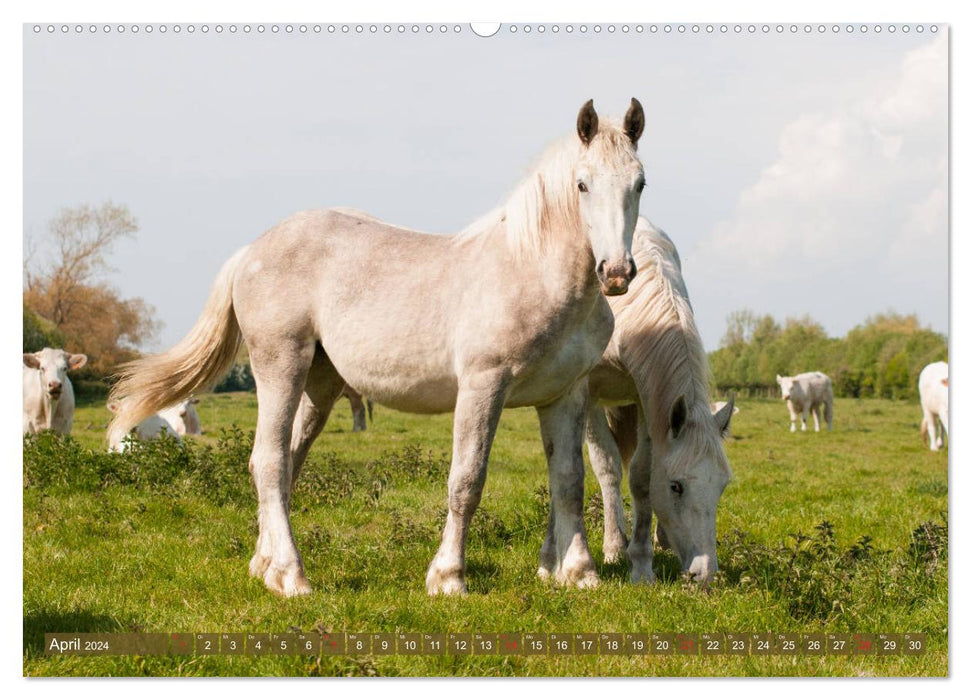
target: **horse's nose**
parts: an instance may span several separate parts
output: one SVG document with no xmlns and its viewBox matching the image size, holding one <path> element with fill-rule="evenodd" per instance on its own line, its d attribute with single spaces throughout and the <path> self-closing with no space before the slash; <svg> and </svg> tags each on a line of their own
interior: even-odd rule
<svg viewBox="0 0 971 700">
<path fill-rule="evenodd" d="M 621 260 L 608 262 L 602 259 L 598 264 L 596 270 L 599 281 L 600 280 L 603 293 L 608 296 L 626 294 L 630 283 L 636 274 L 636 265 L 630 253 L 625 252 Z"/>
<path fill-rule="evenodd" d="M 56 380 L 51 380 L 53 381 L 48 382 L 48 389 L 53 391 L 54 390 L 59 390 L 61 387 L 61 382 Z"/>
</svg>

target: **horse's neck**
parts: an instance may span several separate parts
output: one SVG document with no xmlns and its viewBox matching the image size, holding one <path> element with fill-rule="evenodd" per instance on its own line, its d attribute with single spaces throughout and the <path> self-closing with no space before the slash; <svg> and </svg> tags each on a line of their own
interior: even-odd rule
<svg viewBox="0 0 971 700">
<path fill-rule="evenodd" d="M 540 266 L 534 273 L 540 275 L 547 288 L 554 293 L 564 293 L 571 298 L 584 297 L 600 293 L 596 276 L 594 257 L 587 238 L 578 230 L 561 229 L 549 237 L 545 246 L 536 256 L 534 260 L 524 261 L 527 266 Z"/>
<path fill-rule="evenodd" d="M 704 350 L 694 326 L 692 312 L 686 296 L 682 293 L 683 282 L 665 255 L 652 256 L 652 269 L 642 271 L 653 275 L 650 283 L 637 289 L 637 298 L 629 299 L 625 323 L 637 324 L 626 329 L 622 350 L 622 361 L 632 378 L 644 404 L 651 438 L 657 440 L 667 437 L 667 413 L 679 395 L 685 396 L 690 416 L 709 411 L 706 366 L 696 356 L 704 357 Z M 651 302 L 663 304 L 651 318 L 639 317 L 635 312 Z"/>
</svg>

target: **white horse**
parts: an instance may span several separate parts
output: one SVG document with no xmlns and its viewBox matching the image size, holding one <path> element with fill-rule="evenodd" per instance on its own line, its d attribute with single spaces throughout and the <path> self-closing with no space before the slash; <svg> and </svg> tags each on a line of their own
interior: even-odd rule
<svg viewBox="0 0 971 700">
<path fill-rule="evenodd" d="M 780 387 L 782 397 L 787 403 L 791 418 L 790 432 L 796 432 L 796 419 L 801 415 L 801 431 L 807 431 L 806 417 L 811 412 L 815 422 L 815 431 L 820 432 L 820 407 L 823 411 L 828 430 L 832 430 L 834 396 L 831 379 L 823 373 L 816 371 L 785 377 L 777 375 L 777 382 Z"/>
<path fill-rule="evenodd" d="M 575 135 L 553 146 L 501 206 L 457 236 L 430 235 L 335 211 L 306 211 L 290 217 L 235 254 L 221 269 L 203 313 L 189 335 L 170 351 L 126 364 L 111 395 L 127 398 L 110 429 L 123 433 L 143 418 L 213 383 L 231 364 L 242 339 L 246 343 L 257 388 L 258 420 L 250 465 L 259 497 L 259 534 L 249 570 L 271 590 L 289 596 L 311 591 L 288 518 L 291 489 L 310 447 L 346 383 L 380 403 L 410 413 L 454 412 L 453 453 L 448 485 L 448 513 L 441 544 L 425 576 L 428 593 L 465 593 L 465 549 L 470 520 L 481 498 L 489 453 L 502 407 L 536 406 L 549 467 L 552 507 L 557 520 L 548 562 L 558 582 L 581 587 L 599 583 L 583 525 L 582 425 L 587 399 L 586 374 L 599 361 L 613 329 L 613 317 L 604 295 L 624 294 L 636 271 L 629 251 L 645 177 L 635 149 L 645 121 L 640 104 L 633 99 L 622 126 L 600 122 L 590 100 L 579 112 Z"/>
<path fill-rule="evenodd" d="M 919 391 L 923 416 L 921 424 L 921 440 L 929 439 L 929 446 L 932 451 L 938 451 L 943 445 L 943 433 L 948 431 L 948 364 L 942 361 L 929 364 L 921 372 L 919 378 Z M 941 432 L 937 432 L 939 422 L 941 427 Z"/>
<path fill-rule="evenodd" d="M 631 581 L 653 582 L 652 508 L 657 515 L 659 537 L 665 537 L 679 557 L 683 567 L 697 582 L 708 583 L 717 570 L 715 509 L 732 473 L 721 440 L 729 434 L 734 398 L 713 414 L 709 396 L 710 370 L 682 276 L 678 252 L 669 237 L 642 216 L 635 231 L 632 249 L 639 272 L 627 295 L 609 300 L 615 319 L 614 332 L 604 356 L 588 377 L 592 402 L 587 416 L 586 439 L 591 462 L 601 487 L 604 506 L 604 553 L 606 562 L 621 560 L 625 549 L 631 563 Z M 632 537 L 628 545 L 620 487 L 623 465 L 628 463 L 634 514 Z"/>
</svg>

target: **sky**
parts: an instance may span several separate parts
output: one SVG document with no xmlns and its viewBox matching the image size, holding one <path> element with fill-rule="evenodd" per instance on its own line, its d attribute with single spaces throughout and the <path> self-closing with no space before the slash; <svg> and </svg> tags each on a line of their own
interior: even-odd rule
<svg viewBox="0 0 971 700">
<path fill-rule="evenodd" d="M 646 128 L 638 149 L 648 178 L 640 210 L 677 243 L 700 332 L 708 350 L 717 348 L 729 313 L 742 308 L 783 318 L 810 314 L 834 337 L 886 309 L 912 314 L 939 332 L 948 332 L 948 50 L 946 32 L 838 32 L 746 32 L 652 33 L 562 30 L 558 33 L 504 29 L 488 39 L 463 32 L 384 31 L 300 33 L 180 32 L 24 32 L 24 233 L 43 245 L 48 223 L 62 208 L 110 201 L 128 206 L 140 224 L 137 238 L 115 246 L 109 280 L 125 297 L 142 297 L 165 323 L 150 351 L 172 346 L 190 329 L 225 258 L 298 209 L 352 206 L 402 226 L 443 233 L 457 231 L 502 201 L 549 142 L 572 132 L 580 105 L 591 97 L 601 114 L 621 117 L 633 95 L 645 105 Z"/>
</svg>

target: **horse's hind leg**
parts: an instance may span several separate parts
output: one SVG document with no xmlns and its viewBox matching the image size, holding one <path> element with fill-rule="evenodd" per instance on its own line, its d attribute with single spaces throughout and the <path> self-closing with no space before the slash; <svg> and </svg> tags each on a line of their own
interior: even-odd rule
<svg viewBox="0 0 971 700">
<path fill-rule="evenodd" d="M 929 442 L 929 446 L 930 450 L 935 451 L 940 450 L 937 441 L 937 417 L 932 413 L 925 410 L 924 415 Z"/>
<path fill-rule="evenodd" d="M 587 411 L 586 432 L 586 442 L 591 463 L 602 491 L 604 520 L 603 550 L 605 563 L 621 562 L 626 556 L 627 539 L 625 517 L 621 495 L 621 481 L 623 473 L 622 458 L 616 442 L 610 431 L 603 408 L 591 403 Z"/>
<path fill-rule="evenodd" d="M 815 432 L 820 432 L 820 404 L 814 404 L 811 409 L 812 416 L 814 420 Z"/>
<path fill-rule="evenodd" d="M 291 441 L 292 470 L 290 479 L 291 489 L 296 482 L 303 464 L 314 441 L 325 425 L 333 406 L 346 385 L 319 344 L 315 348 L 314 357 L 295 416 Z"/>
<path fill-rule="evenodd" d="M 454 415 L 452 460 L 448 480 L 448 513 L 440 547 L 430 565 L 426 577 L 426 589 L 429 594 L 461 594 L 467 592 L 465 577 L 466 539 L 472 516 L 480 501 L 486 477 L 488 457 L 505 398 L 504 378 L 478 375 L 470 381 L 464 381 L 458 393 Z"/>
<path fill-rule="evenodd" d="M 255 440 L 250 465 L 258 496 L 259 535 L 255 553 L 250 563 L 250 575 L 262 577 L 269 590 L 288 596 L 309 593 L 311 589 L 304 575 L 303 564 L 295 543 L 289 520 L 288 501 L 292 471 L 291 464 L 291 437 L 294 418 L 314 355 L 314 345 L 277 339 L 268 349 L 256 344 L 250 346 L 250 358 L 257 389 L 258 415 Z"/>
<path fill-rule="evenodd" d="M 346 395 L 351 405 L 353 421 L 353 432 L 358 432 L 366 430 L 367 426 L 366 417 L 366 408 L 361 394 L 349 386 L 344 389 L 344 395 Z"/>
<path fill-rule="evenodd" d="M 655 580 L 653 569 L 652 510 L 650 498 L 650 487 L 652 460 L 652 450 L 648 432 L 641 416 L 639 415 L 638 444 L 629 466 L 629 482 L 633 505 L 633 524 L 631 540 L 627 550 L 631 562 L 630 579 L 632 583 L 642 582 L 649 583 Z M 663 536 L 663 530 L 659 534 Z"/>
</svg>

